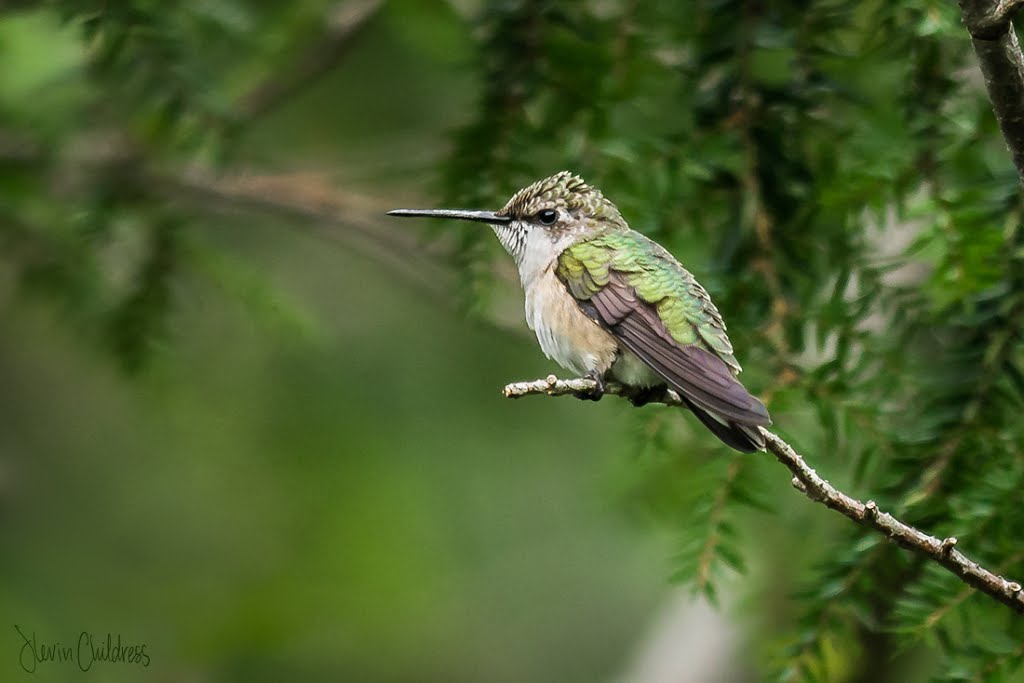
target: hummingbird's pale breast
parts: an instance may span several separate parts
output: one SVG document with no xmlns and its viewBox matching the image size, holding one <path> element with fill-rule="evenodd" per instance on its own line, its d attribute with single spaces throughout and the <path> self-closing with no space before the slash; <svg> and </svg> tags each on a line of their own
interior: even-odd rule
<svg viewBox="0 0 1024 683">
<path fill-rule="evenodd" d="M 526 318 L 528 325 L 535 333 L 542 350 L 546 356 L 565 368 L 581 375 L 606 372 L 615 361 L 618 345 L 614 338 L 596 322 L 585 315 L 578 304 L 555 274 L 552 262 L 547 269 L 524 285 Z"/>
<path fill-rule="evenodd" d="M 629 351 L 621 348 L 615 337 L 585 313 L 555 272 L 560 254 L 577 239 L 570 232 L 555 238 L 541 230 L 530 230 L 514 221 L 508 226 L 492 226 L 499 239 L 516 261 L 525 296 L 525 314 L 528 326 L 534 331 L 543 352 L 562 367 L 580 375 L 608 373 L 623 383 L 636 386 L 656 385 L 659 380 L 642 361 Z"/>
</svg>

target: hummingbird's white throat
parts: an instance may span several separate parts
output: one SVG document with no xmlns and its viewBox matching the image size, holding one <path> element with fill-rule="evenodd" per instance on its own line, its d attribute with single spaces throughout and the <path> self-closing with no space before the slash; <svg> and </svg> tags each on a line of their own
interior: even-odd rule
<svg viewBox="0 0 1024 683">
<path fill-rule="evenodd" d="M 491 227 L 504 249 L 511 255 L 518 265 L 521 260 L 525 246 L 526 236 L 526 226 L 518 221 L 514 221 L 504 224 L 491 224 Z"/>
<path fill-rule="evenodd" d="M 515 260 L 523 286 L 527 287 L 545 272 L 563 250 L 575 240 L 569 233 L 555 234 L 541 228 L 522 221 L 513 221 L 506 225 L 495 225 L 491 226 L 503 247 Z"/>
</svg>

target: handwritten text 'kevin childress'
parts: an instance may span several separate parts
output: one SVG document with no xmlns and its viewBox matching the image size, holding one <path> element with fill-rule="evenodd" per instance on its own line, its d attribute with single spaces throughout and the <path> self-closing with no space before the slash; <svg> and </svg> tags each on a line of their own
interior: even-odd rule
<svg viewBox="0 0 1024 683">
<path fill-rule="evenodd" d="M 89 671 L 97 662 L 131 664 L 149 667 L 150 657 L 146 650 L 147 644 L 136 644 L 122 645 L 121 634 L 114 635 L 107 633 L 105 639 L 101 639 L 86 631 L 80 633 L 74 646 L 65 645 L 60 642 L 47 643 L 37 640 L 34 630 L 29 636 L 18 625 L 13 626 L 21 638 L 21 646 L 19 654 L 19 664 L 25 672 L 34 673 L 40 665 L 51 662 L 62 663 L 74 663 L 81 671 Z"/>
</svg>

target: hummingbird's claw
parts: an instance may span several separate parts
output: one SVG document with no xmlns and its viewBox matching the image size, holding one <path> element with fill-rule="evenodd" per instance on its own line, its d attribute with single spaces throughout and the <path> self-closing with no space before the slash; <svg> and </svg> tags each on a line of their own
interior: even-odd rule
<svg viewBox="0 0 1024 683">
<path fill-rule="evenodd" d="M 587 378 L 591 379 L 596 383 L 596 387 L 587 391 L 575 392 L 575 396 L 579 399 L 583 400 L 600 401 L 606 390 L 606 386 L 601 373 L 594 373 L 588 373 Z"/>
<path fill-rule="evenodd" d="M 657 385 L 638 389 L 627 398 L 634 407 L 641 407 L 650 403 L 664 401 L 666 388 L 664 385 Z"/>
</svg>

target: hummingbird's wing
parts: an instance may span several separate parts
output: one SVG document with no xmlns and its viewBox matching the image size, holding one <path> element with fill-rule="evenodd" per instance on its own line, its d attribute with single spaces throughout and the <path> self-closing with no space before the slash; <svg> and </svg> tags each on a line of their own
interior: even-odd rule
<svg viewBox="0 0 1024 683">
<path fill-rule="evenodd" d="M 720 429 L 738 428 L 756 442 L 762 441 L 755 426 L 771 424 L 765 406 L 747 391 L 735 376 L 740 371 L 721 316 L 704 288 L 661 246 L 637 232 L 630 230 L 609 232 L 568 247 L 558 258 L 556 273 L 585 311 L 691 404 L 709 415 L 695 409 L 701 420 L 723 439 Z"/>
</svg>

